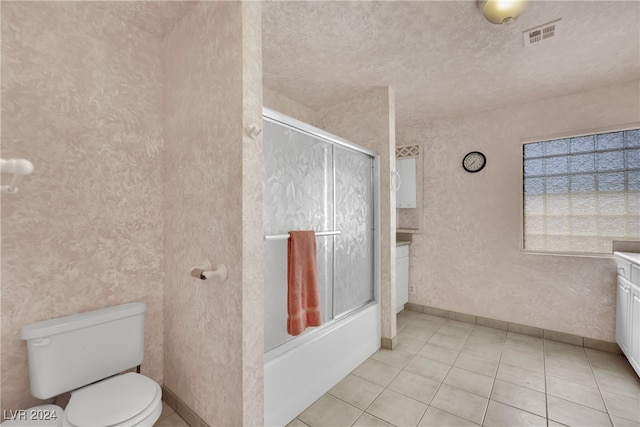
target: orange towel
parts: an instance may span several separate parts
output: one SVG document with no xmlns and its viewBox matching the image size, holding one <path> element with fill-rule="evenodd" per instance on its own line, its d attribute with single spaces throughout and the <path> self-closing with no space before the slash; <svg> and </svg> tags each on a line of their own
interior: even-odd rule
<svg viewBox="0 0 640 427">
<path fill-rule="evenodd" d="M 290 231 L 288 242 L 288 308 L 287 331 L 292 336 L 301 334 L 307 326 L 321 326 L 321 317 L 319 309 L 319 294 L 317 280 L 316 255 L 316 239 L 314 231 Z"/>
</svg>

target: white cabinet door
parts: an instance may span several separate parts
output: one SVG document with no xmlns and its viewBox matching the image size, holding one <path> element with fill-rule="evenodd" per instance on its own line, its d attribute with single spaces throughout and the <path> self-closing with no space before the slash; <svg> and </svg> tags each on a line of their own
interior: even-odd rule
<svg viewBox="0 0 640 427">
<path fill-rule="evenodd" d="M 628 357 L 631 364 L 639 376 L 640 374 L 640 287 L 633 285 L 631 286 L 630 323 L 630 331 L 629 350 Z"/>
<path fill-rule="evenodd" d="M 396 251 L 396 311 L 399 312 L 403 310 L 405 305 L 408 301 L 409 291 L 408 293 L 409 281 L 409 265 L 408 246 L 399 246 Z"/>
<path fill-rule="evenodd" d="M 616 340 L 622 351 L 627 355 L 629 355 L 629 348 L 630 330 L 629 325 L 631 320 L 629 315 L 631 296 L 631 284 L 622 277 L 618 276 L 617 287 L 616 310 Z"/>
<path fill-rule="evenodd" d="M 407 158 L 405 159 L 396 160 L 396 170 L 400 177 L 400 186 L 396 193 L 396 208 L 417 208 L 416 197 L 416 158 Z"/>
</svg>

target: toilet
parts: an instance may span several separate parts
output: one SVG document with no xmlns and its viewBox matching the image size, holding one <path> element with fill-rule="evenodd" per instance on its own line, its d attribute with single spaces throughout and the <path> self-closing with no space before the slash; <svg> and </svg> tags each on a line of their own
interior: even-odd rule
<svg viewBox="0 0 640 427">
<path fill-rule="evenodd" d="M 31 395 L 40 399 L 48 399 L 71 390 L 71 397 L 65 409 L 52 405 L 41 405 L 22 411 L 15 411 L 14 419 L 2 423 L 2 427 L 12 426 L 115 427 L 152 426 L 159 418 L 162 410 L 161 387 L 153 380 L 137 373 L 120 373 L 140 365 L 144 355 L 144 320 L 146 304 L 135 302 L 49 320 L 28 325 L 22 329 L 22 338 L 27 341 Z"/>
</svg>

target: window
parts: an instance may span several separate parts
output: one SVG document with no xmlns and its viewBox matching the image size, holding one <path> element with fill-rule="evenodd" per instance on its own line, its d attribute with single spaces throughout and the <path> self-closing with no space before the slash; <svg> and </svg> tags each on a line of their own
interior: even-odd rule
<svg viewBox="0 0 640 427">
<path fill-rule="evenodd" d="M 587 253 L 611 253 L 613 240 L 640 240 L 640 128 L 621 131 L 528 143 L 523 146 L 524 251 Z"/>
</svg>

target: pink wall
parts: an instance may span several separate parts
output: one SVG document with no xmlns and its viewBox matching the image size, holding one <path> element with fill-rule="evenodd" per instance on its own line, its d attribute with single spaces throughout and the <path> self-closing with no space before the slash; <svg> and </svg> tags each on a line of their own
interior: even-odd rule
<svg viewBox="0 0 640 427">
<path fill-rule="evenodd" d="M 538 137 L 559 135 L 640 121 L 640 98 L 639 81 L 635 80 L 576 94 L 541 100 L 480 113 L 441 119 L 421 125 L 398 128 L 397 144 L 418 143 L 424 145 L 424 232 L 414 236 L 410 251 L 410 284 L 416 288 L 409 302 L 613 342 L 615 321 L 615 263 L 611 257 L 586 257 L 525 254 L 520 251 L 521 227 L 521 159 L 522 141 Z M 462 171 L 461 160 L 466 152 L 480 150 L 487 156 L 487 166 L 481 173 L 471 174 Z"/>
<path fill-rule="evenodd" d="M 262 261 L 262 163 L 261 138 L 251 139 L 244 133 L 244 127 L 251 124 L 261 125 L 262 83 L 260 32 L 260 4 L 248 2 L 201 2 L 191 9 L 165 39 L 164 68 L 165 72 L 164 109 L 166 139 L 163 163 L 165 224 L 164 228 L 165 282 L 165 385 L 210 425 L 261 425 L 263 416 L 263 404 Z M 221 262 L 228 267 L 227 282 L 201 281 L 189 275 L 190 266 L 208 259 L 215 265 Z"/>
<path fill-rule="evenodd" d="M 163 146 L 161 127 L 161 44 L 158 38 L 119 19 L 94 3 L 72 2 L 2 2 L 2 158 L 25 157 L 35 164 L 35 172 L 26 178 L 18 195 L 2 195 L 2 338 L 2 409 L 13 410 L 39 403 L 30 394 L 25 343 L 19 338 L 22 327 L 29 323 L 131 301 L 147 302 L 143 373 L 163 383 L 163 330 L 162 215 L 161 153 Z"/>
</svg>

